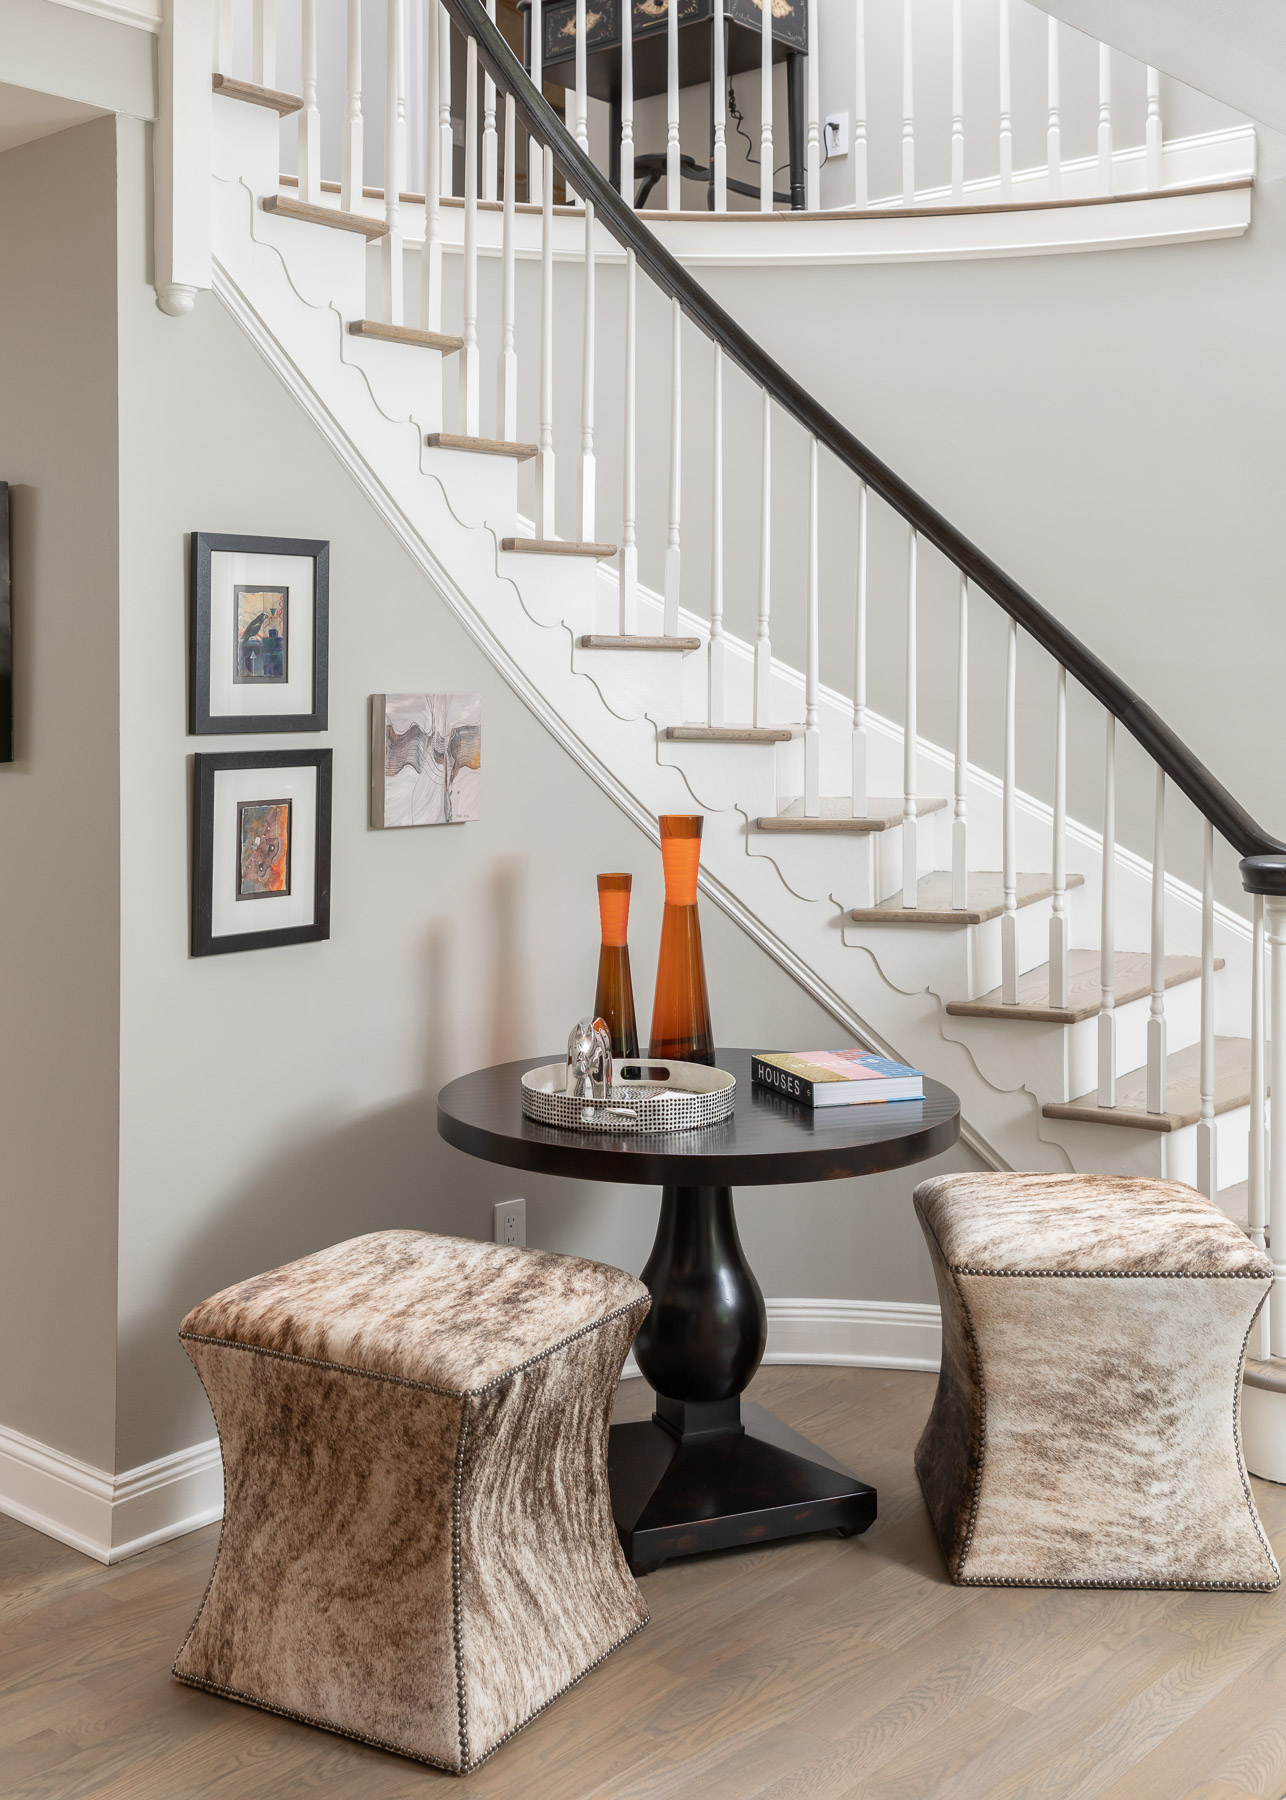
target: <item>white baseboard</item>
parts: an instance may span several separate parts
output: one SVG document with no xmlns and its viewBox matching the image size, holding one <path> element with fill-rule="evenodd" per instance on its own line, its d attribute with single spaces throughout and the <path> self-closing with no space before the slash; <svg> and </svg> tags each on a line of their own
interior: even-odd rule
<svg viewBox="0 0 1286 1800">
<path fill-rule="evenodd" d="M 898 1368 L 936 1372 L 939 1367 L 941 1336 L 939 1307 L 935 1304 L 795 1298 L 769 1298 L 766 1302 L 769 1329 L 764 1364 Z M 623 1369 L 623 1379 L 641 1375 L 632 1353 Z"/>
<path fill-rule="evenodd" d="M 109 1565 L 216 1520 L 222 1514 L 222 1466 L 217 1438 L 114 1476 L 4 1427 L 0 1427 L 0 1511 L 98 1560 Z"/>
</svg>

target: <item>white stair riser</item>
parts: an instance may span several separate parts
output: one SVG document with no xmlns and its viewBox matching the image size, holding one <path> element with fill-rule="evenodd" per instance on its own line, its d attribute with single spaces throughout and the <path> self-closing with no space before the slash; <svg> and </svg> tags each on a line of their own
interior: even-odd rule
<svg viewBox="0 0 1286 1800">
<path fill-rule="evenodd" d="M 678 716 L 683 657 L 679 652 L 634 650 L 628 651 L 585 649 L 578 645 L 574 652 L 573 667 L 591 679 L 606 704 L 623 717 L 642 718 L 667 722 Z M 681 746 L 669 745 L 672 750 Z"/>
<path fill-rule="evenodd" d="M 1042 1135 L 1047 1142 L 1061 1144 L 1069 1153 L 1074 1167 L 1081 1172 L 1113 1173 L 1160 1177 L 1196 1185 L 1197 1170 L 1197 1125 L 1191 1125 L 1167 1134 L 1125 1127 L 1046 1119 L 1042 1121 Z M 1226 1188 L 1247 1179 L 1249 1107 L 1239 1107 L 1216 1116 L 1217 1187 Z"/>
<path fill-rule="evenodd" d="M 1286 1394 L 1245 1384 L 1241 1394 L 1241 1429 L 1244 1459 L 1251 1475 L 1286 1485 Z"/>
</svg>

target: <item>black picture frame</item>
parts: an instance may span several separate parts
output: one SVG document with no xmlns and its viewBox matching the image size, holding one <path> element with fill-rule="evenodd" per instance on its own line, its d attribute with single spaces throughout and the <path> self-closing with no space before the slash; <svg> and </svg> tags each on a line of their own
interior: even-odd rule
<svg viewBox="0 0 1286 1800">
<path fill-rule="evenodd" d="M 325 541 L 195 532 L 190 534 L 189 734 L 195 736 L 324 731 L 328 723 L 329 542 Z M 216 552 L 307 557 L 313 560 L 313 676 L 311 709 L 305 713 L 212 714 L 210 708 L 212 652 L 211 601 L 212 555 Z"/>
<path fill-rule="evenodd" d="M 304 748 L 240 752 L 198 752 L 193 755 L 192 881 L 190 955 L 199 957 L 328 940 L 330 932 L 331 835 L 332 809 L 332 750 Z M 312 923 L 215 936 L 213 928 L 215 792 L 215 775 L 223 770 L 316 769 L 316 821 Z"/>
<path fill-rule="evenodd" d="M 12 611 L 10 528 L 10 489 L 7 481 L 0 481 L 0 764 L 14 761 Z"/>
</svg>

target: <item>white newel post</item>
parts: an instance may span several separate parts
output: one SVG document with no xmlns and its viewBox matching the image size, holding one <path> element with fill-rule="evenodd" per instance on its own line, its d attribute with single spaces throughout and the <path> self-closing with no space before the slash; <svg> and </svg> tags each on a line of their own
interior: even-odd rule
<svg viewBox="0 0 1286 1800">
<path fill-rule="evenodd" d="M 197 292 L 211 288 L 211 189 L 212 117 L 211 47 L 214 24 L 210 0 L 166 0 L 158 45 L 159 109 L 153 140 L 154 180 L 154 251 L 157 304 L 166 315 L 179 316 L 192 312 Z"/>
<path fill-rule="evenodd" d="M 1271 1311 L 1270 1352 L 1273 1357 L 1286 1357 L 1286 1080 L 1272 1080 L 1269 1114 L 1268 1238 L 1280 1302 Z M 1269 1040 L 1278 1075 L 1284 1062 L 1278 1048 L 1286 1044 L 1286 896 L 1266 896 L 1264 906 L 1268 958 L 1269 1004 Z"/>
</svg>

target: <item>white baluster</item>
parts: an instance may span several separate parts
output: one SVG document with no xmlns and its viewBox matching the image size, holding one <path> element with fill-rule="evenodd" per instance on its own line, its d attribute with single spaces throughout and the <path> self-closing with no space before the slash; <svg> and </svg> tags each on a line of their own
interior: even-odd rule
<svg viewBox="0 0 1286 1800">
<path fill-rule="evenodd" d="M 232 0 L 213 0 L 213 72 L 227 76 L 233 75 L 234 43 Z"/>
<path fill-rule="evenodd" d="M 918 904 L 917 816 L 917 744 L 918 730 L 917 697 L 918 686 L 917 577 L 918 533 L 912 528 L 909 534 L 906 621 L 902 844 L 902 907 L 915 908 Z"/>
<path fill-rule="evenodd" d="M 1047 132 L 1047 195 L 1052 198 L 1061 197 L 1061 117 L 1058 21 L 1051 15 L 1047 22 L 1047 81 L 1048 109 Z"/>
<path fill-rule="evenodd" d="M 462 348 L 459 354 L 460 402 L 464 433 L 469 436 L 480 436 L 480 380 L 478 330 L 478 256 L 477 233 L 478 205 L 478 76 L 476 40 L 470 35 L 466 41 L 463 244 L 462 255 Z"/>
<path fill-rule="evenodd" d="M 501 304 L 501 344 L 497 373 L 497 435 L 504 443 L 517 440 L 517 392 L 518 370 L 516 347 L 515 290 L 515 231 L 517 126 L 514 96 L 505 96 Z"/>
<path fill-rule="evenodd" d="M 817 438 L 809 436 L 809 477 L 805 702 L 804 761 L 804 814 L 808 817 L 820 816 L 820 750 L 819 597 L 819 451 Z"/>
<path fill-rule="evenodd" d="M 1016 620 L 1008 621 L 1006 660 L 1002 802 L 1002 867 L 1003 909 L 1001 921 L 1002 1002 L 1007 1005 L 1018 1004 L 1019 957 L 1018 952 L 1016 823 L 1016 710 L 1018 631 Z"/>
<path fill-rule="evenodd" d="M 384 174 L 386 232 L 379 244 L 385 319 L 393 325 L 404 323 L 404 271 L 400 200 L 405 178 L 406 144 L 405 60 L 403 38 L 403 0 L 387 0 Z"/>
<path fill-rule="evenodd" d="M 853 158 L 854 206 L 860 209 L 866 207 L 869 201 L 865 21 L 865 0 L 853 0 L 855 15 L 854 115 L 852 154 Z"/>
<path fill-rule="evenodd" d="M 1067 672 L 1061 665 L 1057 673 L 1052 848 L 1052 902 L 1049 929 L 1049 967 L 1048 1000 L 1051 1008 L 1066 1008 L 1068 1004 L 1068 970 L 1069 926 L 1066 879 L 1067 703 Z"/>
<path fill-rule="evenodd" d="M 1248 1156 L 1248 1235 L 1259 1250 L 1266 1249 L 1267 1191 L 1267 1053 L 1265 1007 L 1265 937 L 1264 896 L 1255 894 L 1253 901 L 1250 1033 L 1250 1106 Z M 1248 1354 L 1261 1359 L 1268 1355 L 1271 1294 L 1261 1309 L 1248 1344 Z"/>
<path fill-rule="evenodd" d="M 441 40 L 448 28 L 446 16 L 437 0 L 428 0 L 426 27 L 426 100 L 425 241 L 421 256 L 420 316 L 422 329 L 440 333 L 442 304 L 442 250 L 439 197 L 440 191 L 440 142 L 436 101 L 440 90 L 439 69 Z"/>
<path fill-rule="evenodd" d="M 1112 175 L 1113 139 L 1111 105 L 1111 51 L 1109 45 L 1099 44 L 1099 68 L 1097 147 L 1097 163 L 1098 191 L 1104 195 L 1110 195 L 1113 187 Z"/>
<path fill-rule="evenodd" d="M 1147 1111 L 1158 1114 L 1166 1110 L 1167 1025 L 1165 1011 L 1165 826 L 1166 785 L 1164 771 L 1158 766 L 1156 773 L 1150 933 L 1150 1012 L 1147 1030 Z"/>
<path fill-rule="evenodd" d="M 952 0 L 952 56 L 951 183 L 952 198 L 958 203 L 963 200 L 964 167 L 963 74 L 962 0 Z"/>
<path fill-rule="evenodd" d="M 1267 1228 L 1278 1295 L 1286 1294 L 1286 1154 L 1281 1147 L 1286 1146 L 1286 1079 L 1272 1079 L 1269 1109 L 1269 1142 Z M 1268 969 L 1269 989 L 1269 1039 L 1276 1068 L 1272 1075 L 1282 1072 L 1282 1047 L 1286 1045 L 1286 901 L 1277 896 L 1266 896 L 1264 902 L 1267 950 L 1271 953 Z M 1278 1302 L 1270 1312 L 1270 1354 L 1274 1357 L 1286 1357 L 1286 1303 Z"/>
<path fill-rule="evenodd" d="M 543 68 L 543 35 L 542 0 L 531 0 L 529 36 L 530 46 L 529 58 L 530 62 L 529 76 L 537 92 L 542 92 Z M 544 165 L 542 148 L 534 138 L 528 138 L 527 199 L 530 204 L 543 204 L 543 181 Z"/>
<path fill-rule="evenodd" d="M 712 30 L 714 34 L 712 114 L 713 137 L 712 154 L 712 175 L 714 195 L 714 211 L 727 212 L 727 167 L 726 122 L 727 109 L 726 34 L 724 10 L 724 0 L 713 0 Z"/>
<path fill-rule="evenodd" d="M 774 209 L 773 101 L 772 24 L 771 0 L 761 0 L 761 54 L 760 211 L 767 212 Z"/>
<path fill-rule="evenodd" d="M 1214 984 L 1214 828 L 1207 820 L 1204 825 L 1201 944 L 1200 1043 L 1200 1112 L 1197 1127 L 1197 1189 L 1213 1202 L 1217 1195 L 1217 1154 L 1215 1112 L 1215 1007 Z"/>
<path fill-rule="evenodd" d="M 1097 1101 L 1100 1106 L 1110 1108 L 1116 1106 L 1116 1028 L 1114 994 L 1115 859 L 1116 839 L 1115 718 L 1109 713 L 1106 721 L 1100 941 L 1100 977 L 1101 1001 L 1098 1025 L 1098 1068 Z"/>
<path fill-rule="evenodd" d="M 771 725 L 771 649 L 770 626 L 771 580 L 771 398 L 766 388 L 762 394 L 761 529 L 757 620 L 753 672 L 753 722 L 755 726 Z"/>
<path fill-rule="evenodd" d="M 1008 201 L 1012 196 L 1013 142 L 1011 78 L 1010 0 L 998 0 L 999 24 L 999 170 L 1001 199 Z"/>
<path fill-rule="evenodd" d="M 253 0 L 253 69 L 252 78 L 255 84 L 269 88 L 276 87 L 276 0 Z"/>
<path fill-rule="evenodd" d="M 448 197 L 454 195 L 454 137 L 451 110 L 451 45 L 452 29 L 449 17 L 443 8 L 439 41 L 439 82 L 438 113 L 440 194 Z M 538 24 L 540 0 L 533 0 L 533 13 Z"/>
<path fill-rule="evenodd" d="M 852 727 L 852 817 L 866 817 L 868 806 L 867 668 L 867 565 L 868 490 L 864 481 L 858 481 L 858 524 L 854 669 L 854 693 Z"/>
<path fill-rule="evenodd" d="M 341 148 L 341 183 L 340 206 L 345 212 L 359 209 L 363 188 L 363 158 L 361 0 L 347 0 L 345 84 L 345 110 Z"/>
<path fill-rule="evenodd" d="M 625 293 L 623 457 L 622 530 L 619 631 L 625 636 L 634 632 L 637 612 L 638 560 L 636 526 L 636 266 L 634 250 L 626 249 Z"/>
<path fill-rule="evenodd" d="M 1160 73 L 1150 66 L 1147 70 L 1147 111 L 1145 131 L 1145 176 L 1147 188 L 1152 191 L 1160 190 L 1164 185 L 1163 162 L 1163 132 L 1160 105 Z"/>
<path fill-rule="evenodd" d="M 583 151 L 588 152 L 587 98 L 587 33 L 586 0 L 576 0 L 575 21 L 575 100 L 573 130 L 578 145 Z"/>
<path fill-rule="evenodd" d="M 321 198 L 320 153 L 320 117 L 317 100 L 317 0 L 301 0 L 301 87 L 302 105 L 298 115 L 298 161 L 299 199 L 315 205 Z"/>
<path fill-rule="evenodd" d="M 671 301 L 671 399 L 669 451 L 669 488 L 667 534 L 664 568 L 663 604 L 663 635 L 677 637 L 679 628 L 680 592 L 681 446 L 682 399 L 681 378 L 681 310 L 677 298 Z"/>
<path fill-rule="evenodd" d="M 723 361 L 721 347 L 716 343 L 713 350 L 712 407 L 711 592 L 710 609 L 710 629 L 707 664 L 707 724 L 712 727 L 724 725 L 726 645 L 723 622 L 724 581 L 723 404 Z"/>
<path fill-rule="evenodd" d="M 666 206 L 669 211 L 682 210 L 682 192 L 680 133 L 680 106 L 678 16 L 679 0 L 667 0 L 667 99 Z"/>
<path fill-rule="evenodd" d="M 902 0 L 902 136 L 901 143 L 902 199 L 904 205 L 912 205 L 915 195 L 915 161 L 913 71 L 913 0 Z"/>
<path fill-rule="evenodd" d="M 818 31 L 817 0 L 808 0 L 808 39 L 809 53 L 806 60 L 806 82 L 807 104 L 805 162 L 805 205 L 808 210 L 820 210 L 821 131 L 820 126 L 819 75 L 821 58 Z"/>
<path fill-rule="evenodd" d="M 633 8 L 632 3 L 622 5 L 621 100 L 620 191 L 627 204 L 633 207 L 635 183 L 634 168 L 635 145 L 634 137 L 633 29 L 632 24 Z"/>
<path fill-rule="evenodd" d="M 579 491 L 580 503 L 580 538 L 582 542 L 594 542 L 596 509 L 595 405 L 596 311 L 595 276 L 594 207 L 586 200 L 584 207 L 584 269 L 582 349 L 581 444 Z"/>
<path fill-rule="evenodd" d="M 957 661 L 953 818 L 952 823 L 952 909 L 967 908 L 968 871 L 967 852 L 968 727 L 968 580 L 964 573 L 960 571 L 958 597 Z"/>
<path fill-rule="evenodd" d="M 498 177 L 497 92 L 494 80 L 488 73 L 484 79 L 484 100 L 482 146 L 482 199 L 493 203 L 498 197 Z M 494 26 L 496 20 L 495 0 L 486 0 L 487 14 Z"/>
<path fill-rule="evenodd" d="M 546 146 L 542 151 L 541 191 L 542 195 L 541 268 L 541 349 L 539 395 L 538 453 L 536 463 L 537 512 L 536 527 L 538 537 L 545 540 L 555 538 L 555 459 L 553 429 L 553 245 L 552 222 L 553 170 L 552 151 Z"/>
</svg>

